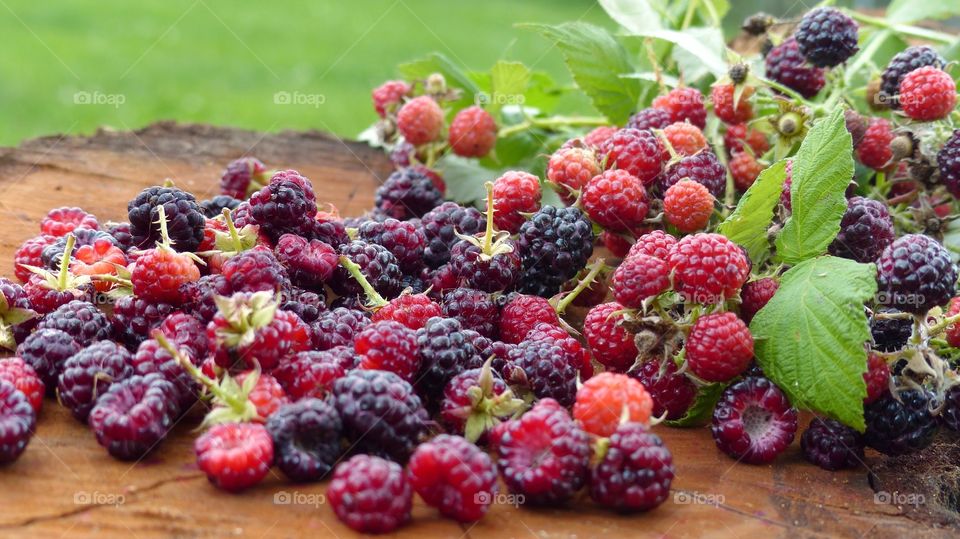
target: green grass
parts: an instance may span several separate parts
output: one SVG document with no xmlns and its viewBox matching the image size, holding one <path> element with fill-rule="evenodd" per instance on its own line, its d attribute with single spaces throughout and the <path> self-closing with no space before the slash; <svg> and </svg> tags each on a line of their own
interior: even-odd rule
<svg viewBox="0 0 960 539">
<path fill-rule="evenodd" d="M 396 74 L 395 65 L 437 50 L 472 69 L 486 69 L 500 58 L 515 59 L 569 81 L 559 54 L 537 35 L 513 28 L 514 22 L 559 22 L 578 19 L 613 27 L 597 3 L 589 0 L 485 0 L 481 2 L 452 2 L 448 0 L 353 0 L 241 2 L 234 0 L 170 0 L 151 2 L 61 0 L 53 3 L 30 0 L 1 0 L 0 29 L 5 48 L 0 58 L 0 96 L 5 112 L 0 144 L 9 145 L 30 137 L 55 133 L 88 133 L 102 125 L 131 130 L 163 118 L 267 130 L 315 128 L 353 137 L 376 118 L 369 101 L 370 88 Z M 277 105 L 273 100 L 277 91 L 324 96 L 322 105 Z M 121 105 L 75 103 L 78 91 L 110 101 L 123 100 Z"/>
</svg>

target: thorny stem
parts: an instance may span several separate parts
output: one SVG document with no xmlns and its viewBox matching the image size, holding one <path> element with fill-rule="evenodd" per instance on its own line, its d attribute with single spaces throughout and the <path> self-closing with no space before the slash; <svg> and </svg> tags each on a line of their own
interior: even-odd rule
<svg viewBox="0 0 960 539">
<path fill-rule="evenodd" d="M 340 263 L 350 274 L 354 278 L 364 291 L 368 299 L 370 307 L 377 309 L 383 307 L 389 303 L 382 297 L 369 282 L 362 273 L 361 267 L 344 255 L 339 256 Z"/>
<path fill-rule="evenodd" d="M 957 322 L 960 322 L 960 313 L 952 316 L 946 317 L 938 323 L 932 326 L 928 330 L 928 335 L 932 337 L 947 329 L 948 327 Z"/>
<path fill-rule="evenodd" d="M 235 246 L 238 250 L 242 249 L 242 239 L 239 234 L 232 219 L 230 210 L 228 208 L 224 208 L 222 212 L 227 225 L 230 236 L 233 241 Z"/>
<path fill-rule="evenodd" d="M 579 281 L 576 287 L 571 291 L 561 300 L 556 304 L 556 310 L 560 315 L 564 314 L 565 310 L 575 299 L 581 292 L 591 286 L 596 278 L 605 267 L 605 260 L 601 257 L 591 265 L 588 273 L 583 279 Z"/>
<path fill-rule="evenodd" d="M 482 247 L 482 253 L 487 254 L 491 253 L 494 231 L 494 215 L 495 211 L 493 193 L 493 185 L 490 181 L 485 183 L 487 205 L 486 226 Z"/>
<path fill-rule="evenodd" d="M 68 234 L 66 245 L 60 264 L 60 269 L 58 277 L 58 290 L 62 291 L 66 290 L 69 276 L 70 275 L 68 269 L 70 261 L 75 244 L 76 238 L 74 234 Z"/>
<path fill-rule="evenodd" d="M 157 245 L 161 247 L 171 247 L 173 243 L 169 236 L 168 232 L 167 223 L 164 206 L 162 204 L 157 207 L 158 213 L 158 223 L 160 227 L 161 235 L 161 240 Z"/>
</svg>

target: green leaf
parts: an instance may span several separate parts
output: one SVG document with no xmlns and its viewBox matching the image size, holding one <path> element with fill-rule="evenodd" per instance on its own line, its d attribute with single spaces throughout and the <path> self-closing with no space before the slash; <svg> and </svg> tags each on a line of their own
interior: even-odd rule
<svg viewBox="0 0 960 539">
<path fill-rule="evenodd" d="M 843 258 L 825 256 L 807 260 L 793 267 L 782 276 L 779 289 L 770 301 L 754 318 L 750 326 L 755 342 L 755 355 L 762 369 L 788 396 L 795 406 L 819 411 L 861 431 L 865 429 L 862 402 L 867 390 L 862 374 L 867 370 L 864 344 L 871 338 L 863 304 L 876 293 L 876 267 L 872 264 L 862 264 Z"/>
<path fill-rule="evenodd" d="M 440 73 L 445 77 L 448 86 L 461 89 L 463 92 L 461 98 L 451 103 L 451 112 L 455 113 L 461 109 L 473 105 L 480 91 L 478 87 L 471 77 L 444 55 L 435 52 L 422 59 L 400 65 L 398 69 L 402 76 L 408 80 L 422 80 L 434 73 Z"/>
<path fill-rule="evenodd" d="M 668 425 L 676 427 L 690 427 L 704 425 L 712 416 L 713 410 L 727 384 L 717 383 L 705 385 L 700 387 L 694 401 L 683 417 L 676 420 L 669 420 L 664 422 Z"/>
<path fill-rule="evenodd" d="M 634 33 L 639 33 L 658 30 L 663 28 L 660 15 L 654 7 L 646 0 L 599 0 L 600 5 L 612 19 L 629 32 Z"/>
<path fill-rule="evenodd" d="M 475 161 L 453 155 L 446 155 L 437 161 L 436 168 L 443 175 L 447 188 L 447 198 L 462 204 L 472 205 L 486 198 L 484 182 L 494 180 L 499 176 L 499 172 L 482 166 Z"/>
<path fill-rule="evenodd" d="M 926 19 L 943 19 L 955 16 L 960 12 L 960 0 L 925 0 L 921 2 L 914 0 L 893 0 L 886 11 L 886 17 L 890 22 L 899 23 L 909 23 Z"/>
<path fill-rule="evenodd" d="M 805 137 L 793 161 L 792 170 L 791 197 L 792 214 L 776 241 L 777 255 L 780 260 L 789 264 L 795 264 L 806 259 L 823 253 L 839 232 L 840 221 L 847 205 L 844 193 L 853 175 L 852 139 L 845 126 L 844 111 L 838 106 L 829 116 L 818 120 Z"/>
<path fill-rule="evenodd" d="M 689 74 L 684 72 L 685 78 L 695 74 L 711 74 L 718 78 L 723 76 L 727 72 L 728 66 L 724 59 L 725 47 L 723 36 L 719 29 L 711 28 L 688 28 L 682 32 L 671 30 L 661 30 L 640 32 L 635 34 L 669 42 L 675 45 L 673 52 L 674 58 L 682 69 L 692 70 Z"/>
<path fill-rule="evenodd" d="M 533 29 L 556 44 L 564 58 L 566 64 L 578 86 L 590 97 L 595 108 L 602 113 L 614 124 L 623 124 L 636 109 L 641 87 L 639 80 L 621 78 L 620 74 L 635 71 L 624 48 L 606 29 L 583 22 L 571 22 L 555 26 L 536 24 L 524 24 L 519 27 Z"/>
<path fill-rule="evenodd" d="M 759 263 L 769 251 L 768 229 L 772 221 L 775 209 L 781 195 L 786 174 L 786 160 L 781 160 L 761 172 L 754 184 L 744 193 L 733 213 L 719 225 L 719 232 L 748 250 L 750 257 L 755 263 Z"/>
<path fill-rule="evenodd" d="M 491 86 L 492 90 L 491 101 L 491 110 L 497 110 L 506 105 L 522 105 L 524 101 L 524 95 L 531 78 L 531 72 L 525 65 L 519 62 L 511 62 L 500 59 L 491 70 Z"/>
</svg>

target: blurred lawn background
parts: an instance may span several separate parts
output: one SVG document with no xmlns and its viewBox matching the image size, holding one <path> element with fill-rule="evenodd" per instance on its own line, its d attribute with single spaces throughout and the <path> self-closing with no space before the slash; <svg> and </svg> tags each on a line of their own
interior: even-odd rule
<svg viewBox="0 0 960 539">
<path fill-rule="evenodd" d="M 89 133 L 102 124 L 118 129 L 135 129 L 162 118 L 266 130 L 316 128 L 352 138 L 376 118 L 369 101 L 370 88 L 396 75 L 395 66 L 437 50 L 471 69 L 487 69 L 500 58 L 522 61 L 535 69 L 548 71 L 559 81 L 570 82 L 559 54 L 536 34 L 512 27 L 517 22 L 557 23 L 578 19 L 615 28 L 594 0 L 485 0 L 479 3 L 442 0 L 353 0 L 242 2 L 235 0 L 166 0 L 162 2 L 0 0 L 0 30 L 5 48 L 0 56 L 0 99 L 4 111 L 0 145 L 11 145 L 30 137 L 58 133 Z M 803 5 L 790 0 L 734 0 L 726 31 L 731 34 L 745 15 L 760 9 L 777 14 L 802 13 Z M 273 97 L 278 91 L 323 96 L 323 104 L 276 105 Z M 90 104 L 76 104 L 78 92 L 89 97 Z"/>
</svg>

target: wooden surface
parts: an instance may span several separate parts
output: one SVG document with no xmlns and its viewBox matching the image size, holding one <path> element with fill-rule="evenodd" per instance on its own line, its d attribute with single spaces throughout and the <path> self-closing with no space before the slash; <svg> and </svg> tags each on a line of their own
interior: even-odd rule
<svg viewBox="0 0 960 539">
<path fill-rule="evenodd" d="M 876 473 L 870 482 L 866 468 L 836 474 L 823 471 L 802 461 L 798 441 L 772 466 L 740 465 L 717 451 L 706 428 L 682 430 L 656 428 L 674 454 L 677 475 L 672 498 L 650 514 L 622 516 L 599 509 L 587 499 L 575 500 L 570 508 L 534 509 L 497 504 L 485 519 L 473 525 L 457 525 L 417 501 L 413 521 L 398 534 L 411 537 L 819 537 L 941 537 L 956 536 L 956 502 L 956 490 L 944 493 L 938 478 L 957 468 L 956 439 L 945 440 L 944 460 L 936 476 L 924 474 L 923 461 L 913 461 L 912 468 L 868 454 L 866 465 Z M 195 467 L 192 447 L 194 419 L 182 422 L 158 450 L 136 465 L 113 460 L 96 442 L 91 432 L 48 398 L 29 448 L 16 463 L 0 469 L 0 537 L 116 536 L 121 537 L 291 536 L 351 537 L 355 534 L 339 523 L 323 499 L 324 485 L 289 484 L 277 471 L 255 489 L 234 495 L 214 489 Z M 4 275 L 11 275 L 12 250 L 37 231 L 39 219 L 53 206 L 76 205 L 95 213 L 102 221 L 125 219 L 126 202 L 144 187 L 170 178 L 201 198 L 215 192 L 220 171 L 229 160 L 245 154 L 258 156 L 271 167 L 296 168 L 313 180 L 319 198 L 334 203 L 344 215 L 357 215 L 371 206 L 375 187 L 390 171 L 384 156 L 359 144 L 341 142 L 318 133 L 261 134 L 237 130 L 164 123 L 133 133 L 99 132 L 90 137 L 52 137 L 28 141 L 18 148 L 0 149 L 0 255 Z M 871 483 L 884 493 L 899 489 L 894 501 L 909 502 L 908 494 L 928 490 L 921 505 L 877 503 Z M 896 474 L 905 469 L 915 470 L 914 481 L 905 481 Z"/>
</svg>

